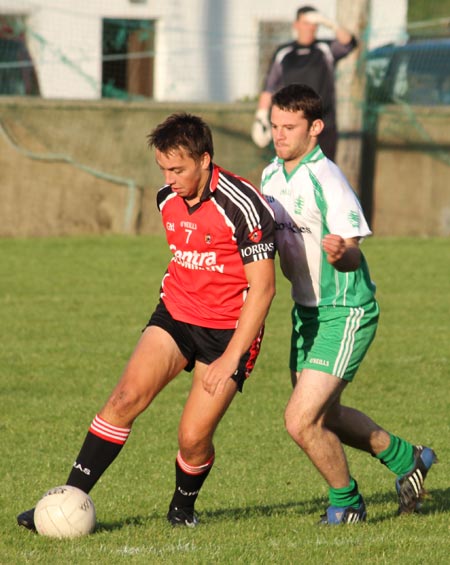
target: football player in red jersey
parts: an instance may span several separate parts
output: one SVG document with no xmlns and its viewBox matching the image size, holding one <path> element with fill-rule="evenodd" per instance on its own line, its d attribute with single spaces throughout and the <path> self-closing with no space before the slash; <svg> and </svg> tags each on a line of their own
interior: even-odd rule
<svg viewBox="0 0 450 565">
<path fill-rule="evenodd" d="M 253 368 L 259 351 L 265 319 L 275 292 L 274 257 L 274 222 L 271 210 L 259 193 L 248 181 L 213 164 L 213 143 L 210 128 L 201 118 L 188 114 L 172 114 L 149 135 L 149 145 L 154 148 L 156 160 L 164 177 L 164 186 L 158 191 L 157 200 L 172 257 L 162 281 L 160 299 L 119 381 L 106 403 L 93 420 L 79 454 L 66 482 L 88 493 L 119 453 L 126 441 L 137 416 L 145 410 L 161 390 L 183 370 L 193 371 L 192 386 L 181 417 L 178 435 L 179 448 L 176 460 L 176 486 L 166 519 L 173 525 L 194 527 L 198 521 L 193 508 L 200 489 L 214 462 L 213 435 L 223 415 Z M 18 524 L 34 531 L 34 508 L 18 515 Z"/>
</svg>

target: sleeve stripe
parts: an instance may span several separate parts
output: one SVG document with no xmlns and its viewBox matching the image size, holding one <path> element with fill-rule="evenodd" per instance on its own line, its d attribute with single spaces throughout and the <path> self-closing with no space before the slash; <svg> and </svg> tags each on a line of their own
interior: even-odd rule
<svg viewBox="0 0 450 565">
<path fill-rule="evenodd" d="M 259 215 L 251 198 L 243 193 L 227 179 L 223 175 L 219 175 L 219 182 L 218 184 L 221 189 L 228 197 L 241 211 L 246 219 L 247 224 L 249 228 L 249 232 L 256 227 L 260 227 Z M 255 193 L 256 197 L 260 197 Z"/>
<path fill-rule="evenodd" d="M 165 194 L 161 192 L 160 193 L 158 201 L 159 210 L 162 211 L 166 203 L 177 196 L 177 194 L 171 190 L 166 194 Z M 162 187 L 164 188 L 160 190 L 166 189 L 166 187 Z"/>
<path fill-rule="evenodd" d="M 274 213 L 271 207 L 266 200 L 262 192 L 263 191 L 260 191 L 256 190 L 256 194 L 260 196 L 260 201 L 262 204 L 272 217 L 274 220 Z M 252 185 L 248 183 L 243 179 L 242 180 L 243 184 L 251 189 L 255 191 L 255 187 Z"/>
</svg>

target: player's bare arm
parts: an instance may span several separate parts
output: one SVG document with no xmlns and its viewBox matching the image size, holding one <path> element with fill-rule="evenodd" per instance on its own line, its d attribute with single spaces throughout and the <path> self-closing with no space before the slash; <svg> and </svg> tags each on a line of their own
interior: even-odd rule
<svg viewBox="0 0 450 565">
<path fill-rule="evenodd" d="M 240 359 L 244 353 L 248 350 L 263 324 L 273 298 L 275 294 L 275 277 L 274 262 L 271 258 L 247 264 L 244 267 L 249 286 L 248 294 L 241 312 L 237 328 L 224 353 L 217 360 L 210 364 L 203 379 L 203 385 L 206 391 L 212 395 L 222 393 L 227 381 L 236 370 Z"/>
<path fill-rule="evenodd" d="M 345 239 L 338 235 L 334 234 L 327 234 L 322 241 L 322 247 L 327 254 L 327 260 L 337 270 L 341 272 L 347 272 L 354 271 L 359 267 L 361 260 L 361 252 L 359 246 L 359 237 Z"/>
</svg>

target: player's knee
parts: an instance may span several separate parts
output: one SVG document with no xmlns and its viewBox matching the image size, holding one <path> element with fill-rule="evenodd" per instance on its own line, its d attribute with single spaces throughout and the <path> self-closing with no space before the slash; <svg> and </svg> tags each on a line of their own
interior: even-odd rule
<svg viewBox="0 0 450 565">
<path fill-rule="evenodd" d="M 138 390 L 132 387 L 122 387 L 113 392 L 107 403 L 108 408 L 114 412 L 121 419 L 126 419 L 133 420 L 144 410 L 148 403 L 143 397 Z"/>
<path fill-rule="evenodd" d="M 296 415 L 294 414 L 288 409 L 285 413 L 285 427 L 288 433 L 295 442 L 299 443 L 302 433 L 302 427 L 301 423 Z"/>
<path fill-rule="evenodd" d="M 306 417 L 303 417 L 298 413 L 288 408 L 285 413 L 285 427 L 288 433 L 295 442 L 302 448 L 307 447 L 308 444 L 312 435 L 312 425 Z"/>
<path fill-rule="evenodd" d="M 209 452 L 211 442 L 208 436 L 205 436 L 204 433 L 198 433 L 198 431 L 194 429 L 180 428 L 178 436 L 180 451 L 184 460 L 191 461 L 200 456 L 200 459 L 203 453 Z"/>
</svg>

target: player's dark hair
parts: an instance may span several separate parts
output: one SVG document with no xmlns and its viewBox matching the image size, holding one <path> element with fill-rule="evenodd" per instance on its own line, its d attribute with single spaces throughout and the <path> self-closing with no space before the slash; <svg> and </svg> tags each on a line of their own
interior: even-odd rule
<svg viewBox="0 0 450 565">
<path fill-rule="evenodd" d="M 210 128 L 200 117 L 186 113 L 174 113 L 168 117 L 165 121 L 158 125 L 147 137 L 149 146 L 153 147 L 166 155 L 176 149 L 184 149 L 189 156 L 196 161 L 200 160 L 204 153 L 208 153 L 212 159 L 214 154 L 212 135 Z"/>
<path fill-rule="evenodd" d="M 298 9 L 296 15 L 296 19 L 299 19 L 301 15 L 305 14 L 309 12 L 316 12 L 317 10 L 317 9 L 311 6 L 302 6 L 302 7 Z"/>
<path fill-rule="evenodd" d="M 272 97 L 272 105 L 277 106 L 280 110 L 295 112 L 302 111 L 310 126 L 315 119 L 322 119 L 322 102 L 320 96 L 310 87 L 304 84 L 298 84 L 294 83 L 280 89 Z"/>
</svg>

